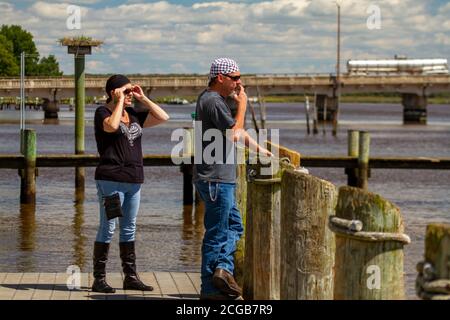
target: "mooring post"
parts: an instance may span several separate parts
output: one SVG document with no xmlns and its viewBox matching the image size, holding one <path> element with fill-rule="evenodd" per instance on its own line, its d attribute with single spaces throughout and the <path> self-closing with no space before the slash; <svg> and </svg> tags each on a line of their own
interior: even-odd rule
<svg viewBox="0 0 450 320">
<path fill-rule="evenodd" d="M 307 133 L 309 136 L 310 132 L 310 126 L 309 115 L 310 109 L 309 100 L 308 96 L 305 96 L 305 113 L 306 119 Z"/>
<path fill-rule="evenodd" d="M 341 300 L 385 300 L 404 299 L 404 269 L 403 262 L 404 256 L 403 249 L 404 245 L 410 243 L 409 237 L 403 233 L 404 227 L 399 208 L 380 196 L 358 188 L 344 186 L 339 188 L 338 202 L 336 208 L 336 216 L 331 218 L 329 222 L 329 227 L 336 235 L 334 299 Z M 346 224 L 341 221 L 350 222 Z"/>
<path fill-rule="evenodd" d="M 248 190 L 249 204 L 247 214 L 247 227 L 246 232 L 250 229 L 250 233 L 246 234 L 247 244 L 251 246 L 252 255 L 244 257 L 251 260 L 250 264 L 251 269 L 247 269 L 244 271 L 252 273 L 252 284 L 248 285 L 252 288 L 253 295 L 249 297 L 248 292 L 244 292 L 244 298 L 257 300 L 280 299 L 280 208 L 281 186 L 281 170 L 277 159 L 268 159 L 271 164 L 261 163 L 253 165 L 249 165 L 248 178 Z M 249 227 L 249 219 L 252 223 Z"/>
<path fill-rule="evenodd" d="M 36 197 L 36 135 L 35 130 L 31 129 L 24 129 L 22 133 L 23 135 L 23 143 L 22 152 L 24 156 L 24 168 L 21 175 L 21 184 L 20 203 L 25 204 L 34 204 Z"/>
<path fill-rule="evenodd" d="M 281 300 L 333 300 L 334 261 L 335 253 L 335 238 L 333 233 L 327 228 L 328 216 L 333 215 L 337 197 L 336 187 L 332 183 L 295 170 L 285 170 L 282 175 L 281 194 Z"/>
<path fill-rule="evenodd" d="M 183 128 L 183 150 L 182 157 L 186 159 L 185 163 L 181 164 L 180 170 L 183 174 L 183 205 L 192 205 L 194 202 L 194 189 L 192 180 L 193 176 L 193 165 L 191 162 L 191 158 L 194 154 L 194 145 L 195 135 L 194 131 L 195 125 L 194 126 L 195 117 L 195 113 L 192 113 L 191 116 L 193 123 L 192 127 L 187 127 Z"/>
<path fill-rule="evenodd" d="M 359 158 L 359 132 L 355 130 L 348 130 L 348 156 L 355 157 Z M 358 170 L 354 168 L 346 168 L 345 171 L 347 175 L 348 179 L 348 186 L 351 186 L 356 187 L 358 183 L 358 179 L 357 181 L 358 176 L 357 174 Z"/>
<path fill-rule="evenodd" d="M 450 300 L 450 224 L 442 224 L 436 223 L 427 225 L 425 241 L 425 259 L 417 264 L 418 275 L 416 281 L 416 292 L 419 298 L 430 300 Z"/>
<path fill-rule="evenodd" d="M 359 134 L 359 138 L 358 171 L 358 177 L 357 186 L 362 189 L 367 190 L 368 188 L 369 166 L 370 141 L 370 136 L 369 132 L 361 131 Z"/>
</svg>

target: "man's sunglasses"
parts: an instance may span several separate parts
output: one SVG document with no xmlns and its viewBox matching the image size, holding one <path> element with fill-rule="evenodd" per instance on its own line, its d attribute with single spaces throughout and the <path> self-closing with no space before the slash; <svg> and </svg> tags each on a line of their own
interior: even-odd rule
<svg viewBox="0 0 450 320">
<path fill-rule="evenodd" d="M 223 74 L 223 76 L 225 76 L 229 78 L 234 81 L 236 81 L 240 80 L 241 75 L 240 77 L 240 75 L 234 76 Z"/>
</svg>

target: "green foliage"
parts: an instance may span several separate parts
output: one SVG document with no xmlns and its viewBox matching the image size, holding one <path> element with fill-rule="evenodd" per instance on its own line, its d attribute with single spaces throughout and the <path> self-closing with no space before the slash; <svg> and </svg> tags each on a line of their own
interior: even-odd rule
<svg viewBox="0 0 450 320">
<path fill-rule="evenodd" d="M 25 76 L 35 76 L 39 75 L 48 76 L 60 75 L 63 73 L 59 71 L 59 65 L 54 56 L 44 57 L 39 61 L 40 56 L 33 39 L 33 35 L 18 25 L 2 25 L 0 32 L 0 59 L 0 76 L 19 76 L 20 72 L 20 58 L 21 52 L 26 52 L 25 63 Z"/>
<path fill-rule="evenodd" d="M 43 57 L 40 61 L 38 67 L 38 72 L 40 75 L 51 76 L 60 76 L 63 74 L 62 73 L 59 69 L 59 64 L 56 59 L 54 55 L 50 55 L 47 57 Z"/>
<path fill-rule="evenodd" d="M 16 76 L 19 72 L 19 67 L 15 59 L 12 51 L 13 49 L 13 45 L 11 41 L 10 41 L 4 36 L 0 34 L 0 75 L 9 76 Z"/>
</svg>

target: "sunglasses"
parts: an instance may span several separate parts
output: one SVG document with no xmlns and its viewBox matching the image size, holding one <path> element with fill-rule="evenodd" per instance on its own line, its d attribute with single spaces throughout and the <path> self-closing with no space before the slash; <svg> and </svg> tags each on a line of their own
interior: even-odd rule
<svg viewBox="0 0 450 320">
<path fill-rule="evenodd" d="M 128 95 L 134 91 L 132 88 L 128 88 L 122 92 L 126 95 Z"/>
<path fill-rule="evenodd" d="M 234 81 L 236 81 L 240 80 L 241 75 L 240 77 L 240 75 L 234 76 L 223 74 L 223 76 L 225 76 L 229 78 Z"/>
</svg>

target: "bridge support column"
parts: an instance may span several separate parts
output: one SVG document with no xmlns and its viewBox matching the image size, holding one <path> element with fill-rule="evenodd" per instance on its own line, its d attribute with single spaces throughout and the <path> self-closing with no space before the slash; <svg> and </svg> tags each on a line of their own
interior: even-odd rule
<svg viewBox="0 0 450 320">
<path fill-rule="evenodd" d="M 44 111 L 44 118 L 47 119 L 58 119 L 58 115 L 59 107 L 57 103 L 57 101 L 50 101 L 49 99 L 45 98 L 44 99 L 43 105 L 42 107 Z"/>
<path fill-rule="evenodd" d="M 406 93 L 402 95 L 402 104 L 404 108 L 403 111 L 403 124 L 427 124 L 427 97 L 425 96 L 413 94 Z"/>
<path fill-rule="evenodd" d="M 318 95 L 316 96 L 316 100 L 317 118 L 318 122 L 332 122 L 337 112 L 337 97 L 330 97 L 326 95 Z M 324 116 L 325 113 L 325 118 Z"/>
</svg>

